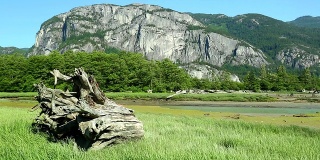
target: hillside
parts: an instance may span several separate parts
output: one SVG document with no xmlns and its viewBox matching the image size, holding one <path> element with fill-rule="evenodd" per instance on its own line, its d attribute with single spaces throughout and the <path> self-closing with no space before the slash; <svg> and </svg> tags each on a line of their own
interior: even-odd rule
<svg viewBox="0 0 320 160">
<path fill-rule="evenodd" d="M 261 65 L 267 65 L 270 69 L 283 64 L 290 68 L 300 69 L 311 67 L 317 69 L 320 61 L 320 29 L 301 28 L 263 15 L 255 14 L 240 15 L 235 17 L 228 17 L 224 15 L 198 14 L 189 14 L 177 12 L 172 10 L 152 5 L 134 4 L 123 6 L 104 4 L 74 8 L 68 12 L 57 15 L 43 23 L 37 35 L 35 44 L 28 55 L 48 54 L 52 51 L 56 50 L 63 53 L 69 50 L 91 52 L 96 50 L 103 51 L 113 51 L 117 49 L 133 52 L 137 52 L 142 54 L 149 60 L 162 60 L 167 58 L 189 70 L 189 73 L 194 72 L 201 77 L 211 77 L 214 68 L 219 69 L 226 69 L 234 73 L 235 69 L 244 68 L 260 68 Z M 240 74 L 246 73 L 247 69 L 243 69 Z"/>
<path fill-rule="evenodd" d="M 28 48 L 23 48 L 9 47 L 1 47 L 0 45 L 0 55 L 3 54 L 10 54 L 17 53 L 24 54 L 25 56 L 26 52 L 27 54 Z"/>
<path fill-rule="evenodd" d="M 302 16 L 304 17 L 300 17 L 294 20 L 295 21 L 290 21 L 289 23 L 300 27 L 315 28 L 320 28 L 320 16 L 316 17 L 308 16 Z"/>
<path fill-rule="evenodd" d="M 320 29 L 301 28 L 263 15 L 255 14 L 247 14 L 234 17 L 228 17 L 224 15 L 195 14 L 191 14 L 191 16 L 204 24 L 213 28 L 218 28 L 221 34 L 232 36 L 246 41 L 253 45 L 262 51 L 268 59 L 271 64 L 283 64 L 293 68 L 301 68 L 310 67 L 319 64 L 320 46 Z"/>
</svg>

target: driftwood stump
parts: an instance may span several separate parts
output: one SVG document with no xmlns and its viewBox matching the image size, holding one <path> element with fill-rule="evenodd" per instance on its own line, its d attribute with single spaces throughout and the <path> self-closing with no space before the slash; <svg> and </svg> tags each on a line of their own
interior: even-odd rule
<svg viewBox="0 0 320 160">
<path fill-rule="evenodd" d="M 70 137 L 74 138 L 76 143 L 80 148 L 97 150 L 113 144 L 120 143 L 126 140 L 142 138 L 144 134 L 143 125 L 135 116 L 132 110 L 119 105 L 105 97 L 104 93 L 101 91 L 95 79 L 92 75 L 88 76 L 86 72 L 81 68 L 76 68 L 74 74 L 70 76 L 63 75 L 58 70 L 54 70 L 50 73 L 55 77 L 55 85 L 57 84 L 57 80 L 60 79 L 73 83 L 73 91 L 71 92 L 48 88 L 42 83 L 33 85 L 38 89 L 38 96 L 35 97 L 39 103 L 32 109 L 41 108 L 39 116 L 35 118 L 33 124 L 34 129 L 48 133 L 58 139 L 68 138 Z"/>
</svg>

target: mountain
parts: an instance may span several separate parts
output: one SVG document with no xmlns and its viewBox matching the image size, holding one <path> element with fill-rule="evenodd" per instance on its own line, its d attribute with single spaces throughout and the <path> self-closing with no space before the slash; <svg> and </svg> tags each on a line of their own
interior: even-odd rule
<svg viewBox="0 0 320 160">
<path fill-rule="evenodd" d="M 37 34 L 35 43 L 28 55 L 49 54 L 51 51 L 56 50 L 63 53 L 69 50 L 91 52 L 95 50 L 105 51 L 109 51 L 115 48 L 122 50 L 141 53 L 149 60 L 161 60 L 167 58 L 189 70 L 199 71 L 202 68 L 207 71 L 207 67 L 227 69 L 230 71 L 241 68 L 241 66 L 258 68 L 262 65 L 267 65 L 271 67 L 283 64 L 293 68 L 305 68 L 319 65 L 320 33 L 318 29 L 301 28 L 263 15 L 255 14 L 240 15 L 235 17 L 230 17 L 223 15 L 181 13 L 168 9 L 153 5 L 135 4 L 124 6 L 105 4 L 94 5 L 75 8 L 68 12 L 57 15 L 46 21 L 42 24 Z"/>
<path fill-rule="evenodd" d="M 289 23 L 300 27 L 315 28 L 320 28 L 320 16 L 316 17 L 308 16 L 302 16 L 304 17 L 300 17 L 292 21 L 288 22 Z"/>
<path fill-rule="evenodd" d="M 241 39 L 249 43 L 262 51 L 267 58 L 270 64 L 283 64 L 293 68 L 304 68 L 318 65 L 320 60 L 319 58 L 320 52 L 320 29 L 316 28 L 302 28 L 259 14 L 247 14 L 231 17 L 219 14 L 214 15 L 208 14 L 191 14 L 192 17 L 210 28 L 217 30 L 220 34 L 227 35 Z"/>
<path fill-rule="evenodd" d="M 0 45 L 0 55 L 3 54 L 9 54 L 18 53 L 23 54 L 25 55 L 29 49 L 27 48 L 23 48 L 9 47 L 1 47 Z"/>
<path fill-rule="evenodd" d="M 37 33 L 36 42 L 29 55 L 43 54 L 47 54 L 54 50 L 65 52 L 69 50 L 90 52 L 94 50 L 106 50 L 110 48 L 114 48 L 134 52 L 138 52 L 144 54 L 147 59 L 160 60 L 167 58 L 179 64 L 196 63 L 202 62 L 208 64 L 219 67 L 228 62 L 233 65 L 246 64 L 257 67 L 267 63 L 262 52 L 248 43 L 238 39 L 211 32 L 207 32 L 204 25 L 187 14 L 181 13 L 168 9 L 152 5 L 145 5 L 135 4 L 124 6 L 102 4 L 75 8 L 68 12 L 55 16 L 42 24 L 39 32 Z"/>
</svg>

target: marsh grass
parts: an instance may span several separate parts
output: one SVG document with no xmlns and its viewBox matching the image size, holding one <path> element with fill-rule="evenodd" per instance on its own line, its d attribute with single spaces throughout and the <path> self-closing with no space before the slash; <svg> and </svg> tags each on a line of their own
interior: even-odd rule
<svg viewBox="0 0 320 160">
<path fill-rule="evenodd" d="M 209 94 L 182 94 L 172 97 L 172 100 L 181 101 L 228 101 L 249 102 L 265 102 L 276 101 L 276 98 L 269 96 L 265 94 L 253 93 L 255 94 L 249 94 L 243 93 L 245 94 L 237 93 L 213 93 Z M 111 99 L 118 100 L 134 100 L 138 99 L 145 100 L 153 100 L 166 99 L 167 96 L 174 94 L 172 93 L 130 93 L 122 92 L 118 93 L 106 93 L 106 96 Z"/>
<path fill-rule="evenodd" d="M 217 94 L 184 94 L 173 97 L 173 100 L 189 100 L 208 101 L 228 101 L 247 102 L 269 102 L 277 100 L 273 97 L 268 96 L 264 94 L 259 94 L 257 93 L 253 94 L 249 94 L 231 93 L 219 93 Z"/>
<path fill-rule="evenodd" d="M 150 100 L 167 99 L 165 98 L 173 93 L 141 93 L 122 92 L 109 92 L 104 94 L 110 99 L 117 100 L 138 100 L 136 99 L 145 100 Z"/>
<path fill-rule="evenodd" d="M 36 105 L 38 103 L 34 100 L 20 100 L 4 99 L 0 99 L 0 106 L 12 107 L 23 108 L 29 108 L 29 109 Z"/>
<path fill-rule="evenodd" d="M 250 102 L 265 102 L 276 101 L 276 98 L 274 97 L 269 96 L 265 94 L 255 93 L 250 94 L 246 93 L 212 93 L 210 94 L 184 94 L 178 95 L 173 97 L 172 100 L 181 101 L 227 101 Z M 141 93 L 123 92 L 109 92 L 104 94 L 110 99 L 117 100 L 156 100 L 165 99 L 170 95 L 175 94 L 173 93 L 145 93 L 139 92 Z M 9 98 L 30 99 L 34 99 L 32 98 L 38 94 L 35 92 L 22 92 L 20 93 L 0 92 L 0 98 Z"/>
<path fill-rule="evenodd" d="M 26 97 L 33 97 L 37 95 L 37 93 L 35 92 L 0 92 L 0 98 L 11 98 Z"/>
<path fill-rule="evenodd" d="M 31 130 L 30 124 L 37 113 L 31 112 L 24 108 L 0 107 L 0 159 L 8 160 L 25 159 L 59 159 L 63 160 L 68 159 L 124 159 L 122 160 L 131 159 L 319 159 L 320 139 L 320 132 L 317 130 L 293 126 L 279 126 L 255 124 L 238 121 L 224 120 L 215 120 L 209 117 L 198 116 L 197 114 L 184 115 L 178 114 L 156 113 L 149 111 L 139 111 L 136 106 L 136 116 L 144 123 L 145 135 L 142 140 L 133 141 L 109 147 L 99 151 L 82 151 L 75 148 L 71 139 L 64 142 L 50 142 L 44 134 L 34 134 Z"/>
</svg>

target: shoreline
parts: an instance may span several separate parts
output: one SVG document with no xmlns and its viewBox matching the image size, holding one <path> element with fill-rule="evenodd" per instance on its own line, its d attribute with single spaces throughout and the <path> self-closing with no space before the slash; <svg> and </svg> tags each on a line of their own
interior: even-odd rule
<svg viewBox="0 0 320 160">
<path fill-rule="evenodd" d="M 264 108 L 319 108 L 320 110 L 320 104 L 318 103 L 306 102 L 276 102 L 244 102 L 224 101 L 176 101 L 168 100 L 170 101 L 160 100 L 113 100 L 117 103 L 123 105 L 135 105 L 156 106 L 192 106 L 213 107 L 243 107 Z"/>
</svg>

